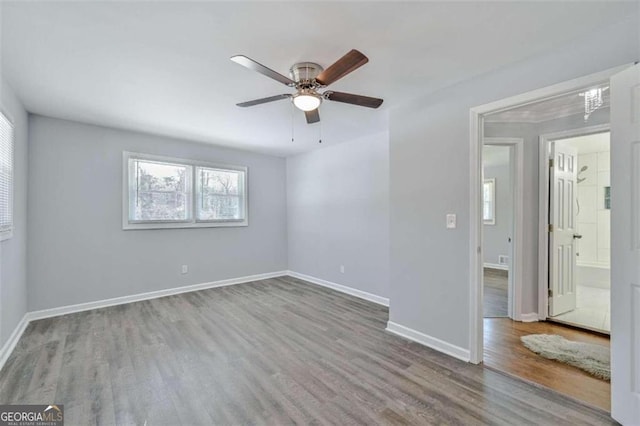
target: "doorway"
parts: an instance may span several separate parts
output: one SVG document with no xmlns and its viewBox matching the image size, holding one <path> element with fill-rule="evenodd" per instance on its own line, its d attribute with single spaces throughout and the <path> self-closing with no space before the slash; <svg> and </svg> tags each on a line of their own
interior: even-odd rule
<svg viewBox="0 0 640 426">
<path fill-rule="evenodd" d="M 482 210 L 483 232 L 483 318 L 520 318 L 520 305 L 521 281 L 518 277 L 518 273 L 521 269 L 519 261 L 521 234 L 517 231 L 523 226 L 520 222 L 522 210 L 522 172 L 523 152 L 523 140 L 519 138 L 497 137 L 488 137 L 484 139 L 483 154 L 483 206 Z"/>
<path fill-rule="evenodd" d="M 591 91 L 603 93 L 608 80 L 589 81 L 569 90 L 558 90 L 535 101 L 515 103 L 478 114 L 477 131 L 483 142 L 481 155 L 480 206 L 476 213 L 481 226 L 478 270 L 482 271 L 482 289 L 480 297 L 484 314 L 486 314 L 487 295 L 491 298 L 489 276 L 486 271 L 487 257 L 496 257 L 489 251 L 491 225 L 486 223 L 488 207 L 491 203 L 493 179 L 489 174 L 487 164 L 493 154 L 487 148 L 487 138 L 503 137 L 520 138 L 523 142 L 524 164 L 517 168 L 523 176 L 524 207 L 520 224 L 511 228 L 513 233 L 521 232 L 522 258 L 508 261 L 507 280 L 512 266 L 519 267 L 522 276 L 520 300 L 512 306 L 520 311 L 518 315 L 509 315 L 505 318 L 488 318 L 483 314 L 482 352 L 479 356 L 487 366 L 551 388 L 605 409 L 609 411 L 611 402 L 609 383 L 593 377 L 574 367 L 541 357 L 522 346 L 521 337 L 531 334 L 554 334 L 573 341 L 587 341 L 609 347 L 609 338 L 567 328 L 563 325 L 537 323 L 550 317 L 548 303 L 552 302 L 552 312 L 556 317 L 577 309 L 578 293 L 576 275 L 577 267 L 578 241 L 581 235 L 578 231 L 577 220 L 591 224 L 589 215 L 598 213 L 585 210 L 594 203 L 583 198 L 590 196 L 589 189 L 578 199 L 578 179 L 586 183 L 586 172 L 596 173 L 588 176 L 593 184 L 599 172 L 605 173 L 605 150 L 594 141 L 590 153 L 586 146 L 591 142 L 574 138 L 581 137 L 608 137 L 609 115 L 609 100 L 607 96 L 586 114 L 584 95 Z M 550 273 L 563 278 L 555 283 L 553 297 L 549 297 Z M 563 239 L 550 240 L 549 224 L 553 225 L 558 236 L 564 231 Z M 558 210 L 553 218 L 562 217 L 564 221 L 550 220 L 550 208 Z M 539 297 L 540 282 L 545 282 L 545 298 Z M 544 238 L 539 237 L 541 222 L 546 224 Z M 584 202 L 581 219 L 577 217 L 580 201 Z M 549 253 L 562 253 L 549 263 Z M 582 251 L 598 250 L 583 243 Z M 546 270 L 539 270 L 540 259 L 544 260 Z M 555 169 L 549 167 L 550 157 L 556 162 Z M 602 158 L 600 170 L 597 165 L 598 152 Z M 539 374 L 543 371 L 553 371 L 553 375 Z M 545 151 L 541 150 L 541 140 L 545 140 Z M 597 164 L 587 165 L 594 157 Z M 541 181 L 539 176 L 546 176 L 547 181 Z M 557 322 L 570 322 L 560 317 Z M 600 325 L 604 325 L 604 316 Z"/>
<path fill-rule="evenodd" d="M 599 84 L 609 84 L 611 95 L 610 121 L 611 131 L 611 183 L 615 191 L 611 193 L 611 327 L 611 385 L 606 383 L 611 395 L 608 400 L 613 418 L 624 424 L 635 424 L 640 422 L 640 360 L 636 355 L 640 349 L 640 335 L 637 318 L 640 311 L 640 270 L 637 266 L 640 261 L 640 127 L 640 63 L 624 65 L 594 74 L 472 108 L 470 112 L 470 234 L 469 255 L 470 261 L 469 282 L 470 297 L 469 336 L 470 361 L 474 363 L 484 362 L 482 302 L 482 284 L 483 280 L 482 261 L 482 149 L 487 115 L 556 98 L 571 93 L 586 93 Z M 548 287 L 538 286 L 537 305 L 547 307 Z M 585 110 L 590 106 L 602 106 L 598 98 L 583 99 Z M 535 268 L 525 271 L 545 282 L 549 279 Z M 538 246 L 540 250 L 547 246 L 548 235 L 539 236 Z M 548 211 L 544 197 L 538 197 L 542 216 Z M 539 176 L 548 172 L 548 164 L 539 164 Z M 587 121 L 600 113 L 592 111 L 584 112 Z M 549 376 L 547 369 L 540 369 L 535 378 Z M 535 310 L 541 320 L 546 318 L 546 309 Z M 570 389 L 589 388 L 583 384 L 574 383 Z M 539 224 L 538 220 L 527 225 L 533 225 L 535 235 Z M 533 211 L 535 206 L 527 205 L 527 212 Z M 536 170 L 524 173 L 536 175 Z M 547 133 L 561 130 L 548 129 Z"/>
<path fill-rule="evenodd" d="M 547 189 L 548 213 L 540 225 L 540 233 L 548 236 L 547 255 L 541 261 L 547 260 L 548 279 L 540 292 L 547 293 L 546 311 L 540 310 L 550 320 L 606 334 L 610 334 L 610 259 L 611 223 L 610 133 L 608 124 L 541 136 L 541 153 L 548 153 L 539 160 L 549 163 L 549 172 L 541 177 L 541 188 Z M 543 274 L 545 268 L 541 266 L 540 270 Z"/>
</svg>

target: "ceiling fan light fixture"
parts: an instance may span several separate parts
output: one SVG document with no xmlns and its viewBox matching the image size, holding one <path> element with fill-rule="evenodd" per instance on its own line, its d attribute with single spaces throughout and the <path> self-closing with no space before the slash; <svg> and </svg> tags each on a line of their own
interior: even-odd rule
<svg viewBox="0 0 640 426">
<path fill-rule="evenodd" d="M 297 94 L 293 96 L 293 102 L 296 107 L 301 110 L 306 112 L 314 110 L 318 108 L 322 102 L 322 98 L 318 94 L 308 91 L 302 91 Z"/>
</svg>

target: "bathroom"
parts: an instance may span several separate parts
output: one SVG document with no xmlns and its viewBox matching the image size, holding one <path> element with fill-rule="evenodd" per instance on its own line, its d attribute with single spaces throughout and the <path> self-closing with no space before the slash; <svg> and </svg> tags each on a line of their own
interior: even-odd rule
<svg viewBox="0 0 640 426">
<path fill-rule="evenodd" d="M 578 154 L 576 212 L 577 233 L 576 250 L 576 281 L 577 301 L 575 310 L 553 317 L 553 319 L 604 333 L 610 333 L 610 132 L 604 132 L 563 140 L 576 148 Z"/>
</svg>

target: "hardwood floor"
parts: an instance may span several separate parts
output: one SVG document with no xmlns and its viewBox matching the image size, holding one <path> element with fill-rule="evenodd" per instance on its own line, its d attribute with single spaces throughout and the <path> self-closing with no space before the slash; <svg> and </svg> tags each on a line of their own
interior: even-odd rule
<svg viewBox="0 0 640 426">
<path fill-rule="evenodd" d="M 521 336 L 531 334 L 558 334 L 570 340 L 593 343 L 609 346 L 609 341 L 608 337 L 547 322 L 523 323 L 501 318 L 484 319 L 484 365 L 523 378 L 571 396 L 593 406 L 610 411 L 610 383 L 596 378 L 577 368 L 539 356 L 525 348 L 520 341 Z"/>
<path fill-rule="evenodd" d="M 386 332 L 387 308 L 289 277 L 200 291 L 46 319 L 31 323 L 0 374 L 0 403 L 64 403 L 67 425 L 110 424 L 166 425 L 229 424 L 546 424 L 613 424 L 605 413 L 585 406 L 552 391 L 536 387 L 483 367 L 465 363 Z"/>
<path fill-rule="evenodd" d="M 483 315 L 485 318 L 500 317 L 508 317 L 508 271 L 489 268 L 484 268 Z"/>
</svg>

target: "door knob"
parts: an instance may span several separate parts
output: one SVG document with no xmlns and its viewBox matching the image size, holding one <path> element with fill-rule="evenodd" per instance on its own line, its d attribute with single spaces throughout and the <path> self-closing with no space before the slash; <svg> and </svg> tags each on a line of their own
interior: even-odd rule
<svg viewBox="0 0 640 426">
<path fill-rule="evenodd" d="M 578 234 L 574 234 L 573 237 L 575 239 L 581 239 L 582 237 L 582 235 Z"/>
</svg>

